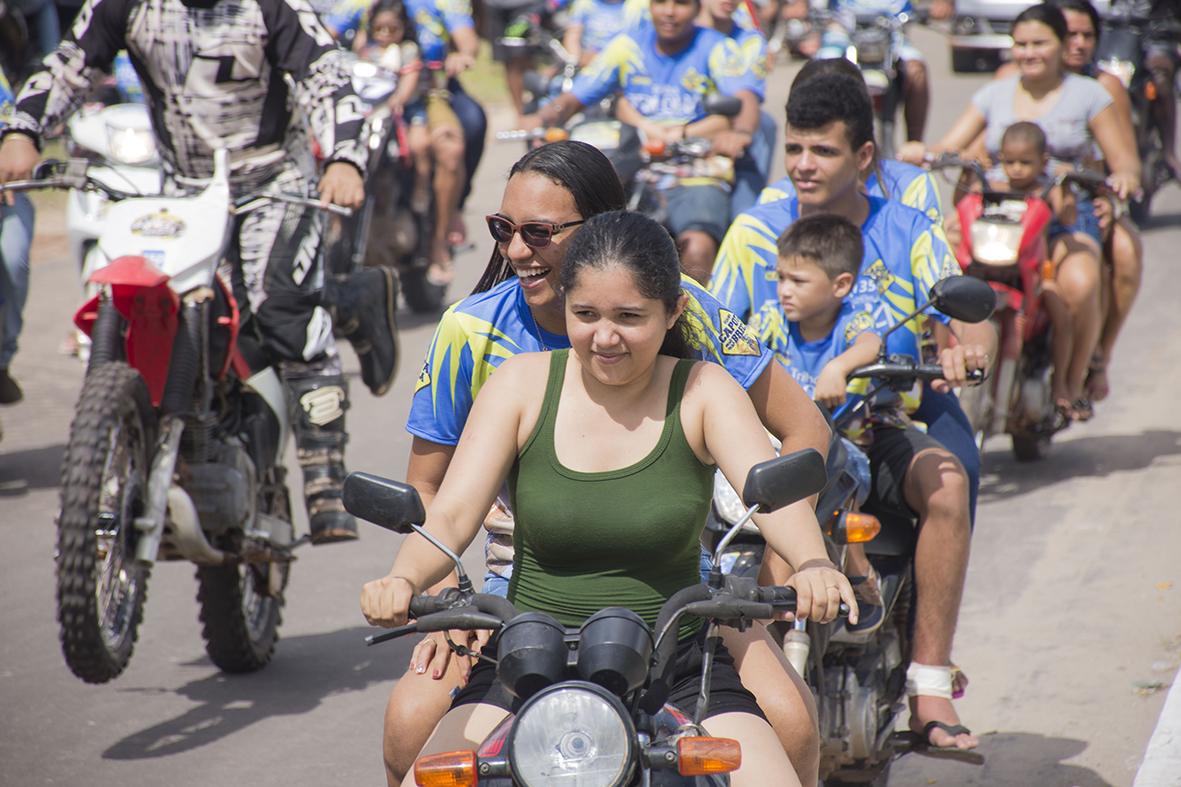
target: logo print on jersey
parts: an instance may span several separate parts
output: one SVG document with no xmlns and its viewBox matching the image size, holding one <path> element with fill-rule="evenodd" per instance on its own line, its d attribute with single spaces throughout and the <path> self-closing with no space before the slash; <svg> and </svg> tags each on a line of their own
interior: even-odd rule
<svg viewBox="0 0 1181 787">
<path fill-rule="evenodd" d="M 867 311 L 860 311 L 853 315 L 846 325 L 844 333 L 844 339 L 848 342 L 852 342 L 855 338 L 873 327 L 874 323 L 874 319 L 871 313 Z"/>
<path fill-rule="evenodd" d="M 893 277 L 889 272 L 882 260 L 878 259 L 868 267 L 862 275 L 871 279 L 874 283 L 879 294 L 884 294 L 893 281 Z"/>
<path fill-rule="evenodd" d="M 423 366 L 417 378 L 414 391 L 415 395 L 420 390 L 430 385 L 431 384 L 430 365 L 430 359 L 429 356 L 424 362 Z"/>
<path fill-rule="evenodd" d="M 725 309 L 719 311 L 719 320 L 720 326 L 719 337 L 723 353 L 729 355 L 742 355 L 757 356 L 761 354 L 760 346 L 754 335 L 737 315 Z"/>
</svg>

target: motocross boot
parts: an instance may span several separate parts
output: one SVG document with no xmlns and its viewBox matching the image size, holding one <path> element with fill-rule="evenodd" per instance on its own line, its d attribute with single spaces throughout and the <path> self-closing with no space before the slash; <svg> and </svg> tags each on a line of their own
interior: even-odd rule
<svg viewBox="0 0 1181 787">
<path fill-rule="evenodd" d="M 363 270 L 342 278 L 334 278 L 328 282 L 327 297 L 337 335 L 347 338 L 353 346 L 360 362 L 362 380 L 375 396 L 383 396 L 392 384 L 396 371 L 398 356 L 398 342 L 395 314 L 398 291 L 397 279 L 390 268 L 378 267 Z"/>
<path fill-rule="evenodd" d="M 344 464 L 344 448 L 348 438 L 345 429 L 345 412 L 349 405 L 347 382 L 341 374 L 288 380 L 294 398 L 293 429 L 295 436 L 298 460 L 303 472 L 304 494 L 312 544 L 320 544 L 351 540 L 358 538 L 356 520 L 343 507 L 342 490 L 346 472 Z"/>
</svg>

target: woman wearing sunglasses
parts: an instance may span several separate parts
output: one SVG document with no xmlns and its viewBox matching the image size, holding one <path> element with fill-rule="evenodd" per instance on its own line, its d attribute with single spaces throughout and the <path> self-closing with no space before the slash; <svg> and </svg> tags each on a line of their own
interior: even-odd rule
<svg viewBox="0 0 1181 787">
<path fill-rule="evenodd" d="M 495 243 L 490 262 L 474 293 L 448 310 L 441 319 L 417 383 L 407 428 L 413 436 L 407 476 L 428 507 L 445 475 L 477 392 L 503 360 L 520 353 L 570 348 L 559 281 L 566 245 L 589 217 L 625 206 L 624 191 L 607 157 L 590 145 L 568 141 L 543 146 L 528 153 L 511 169 L 499 211 L 487 219 Z M 829 431 L 812 402 L 738 319 L 689 278 L 681 277 L 691 341 L 699 358 L 721 363 L 748 392 L 762 423 L 784 442 L 784 450 L 827 449 Z M 755 695 L 782 742 L 804 785 L 815 783 L 819 752 L 810 693 L 759 625 L 742 634 L 728 628 L 724 637 L 744 682 Z M 451 692 L 464 683 L 471 663 L 450 658 L 450 650 L 430 638 L 415 651 L 408 673 L 395 685 L 386 712 L 384 750 L 390 784 L 398 784 L 450 703 Z M 495 507 L 487 519 L 489 572 L 485 592 L 505 592 L 512 565 L 511 516 Z"/>
</svg>

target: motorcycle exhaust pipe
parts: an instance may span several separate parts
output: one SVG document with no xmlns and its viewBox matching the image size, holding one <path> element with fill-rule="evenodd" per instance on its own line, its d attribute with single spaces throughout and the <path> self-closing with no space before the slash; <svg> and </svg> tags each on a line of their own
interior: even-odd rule
<svg viewBox="0 0 1181 787">
<path fill-rule="evenodd" d="M 171 514 L 170 521 L 174 526 L 169 533 L 169 542 L 183 557 L 196 564 L 217 566 L 226 563 L 226 553 L 211 546 L 206 539 L 200 525 L 199 516 L 195 505 L 188 493 L 178 486 L 172 485 L 167 493 L 168 507 Z"/>
</svg>

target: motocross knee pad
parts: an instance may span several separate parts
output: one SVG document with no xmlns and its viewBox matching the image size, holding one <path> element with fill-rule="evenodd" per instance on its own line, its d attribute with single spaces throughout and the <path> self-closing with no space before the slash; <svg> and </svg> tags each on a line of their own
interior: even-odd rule
<svg viewBox="0 0 1181 787">
<path fill-rule="evenodd" d="M 292 421 L 295 435 L 298 460 L 303 472 L 304 493 L 312 542 L 316 544 L 355 539 L 358 535 L 355 519 L 344 510 L 342 491 L 345 476 L 344 449 L 347 439 L 345 428 L 345 412 L 349 405 L 347 381 L 340 374 L 292 379 L 287 381 L 293 395 L 294 409 Z"/>
</svg>

